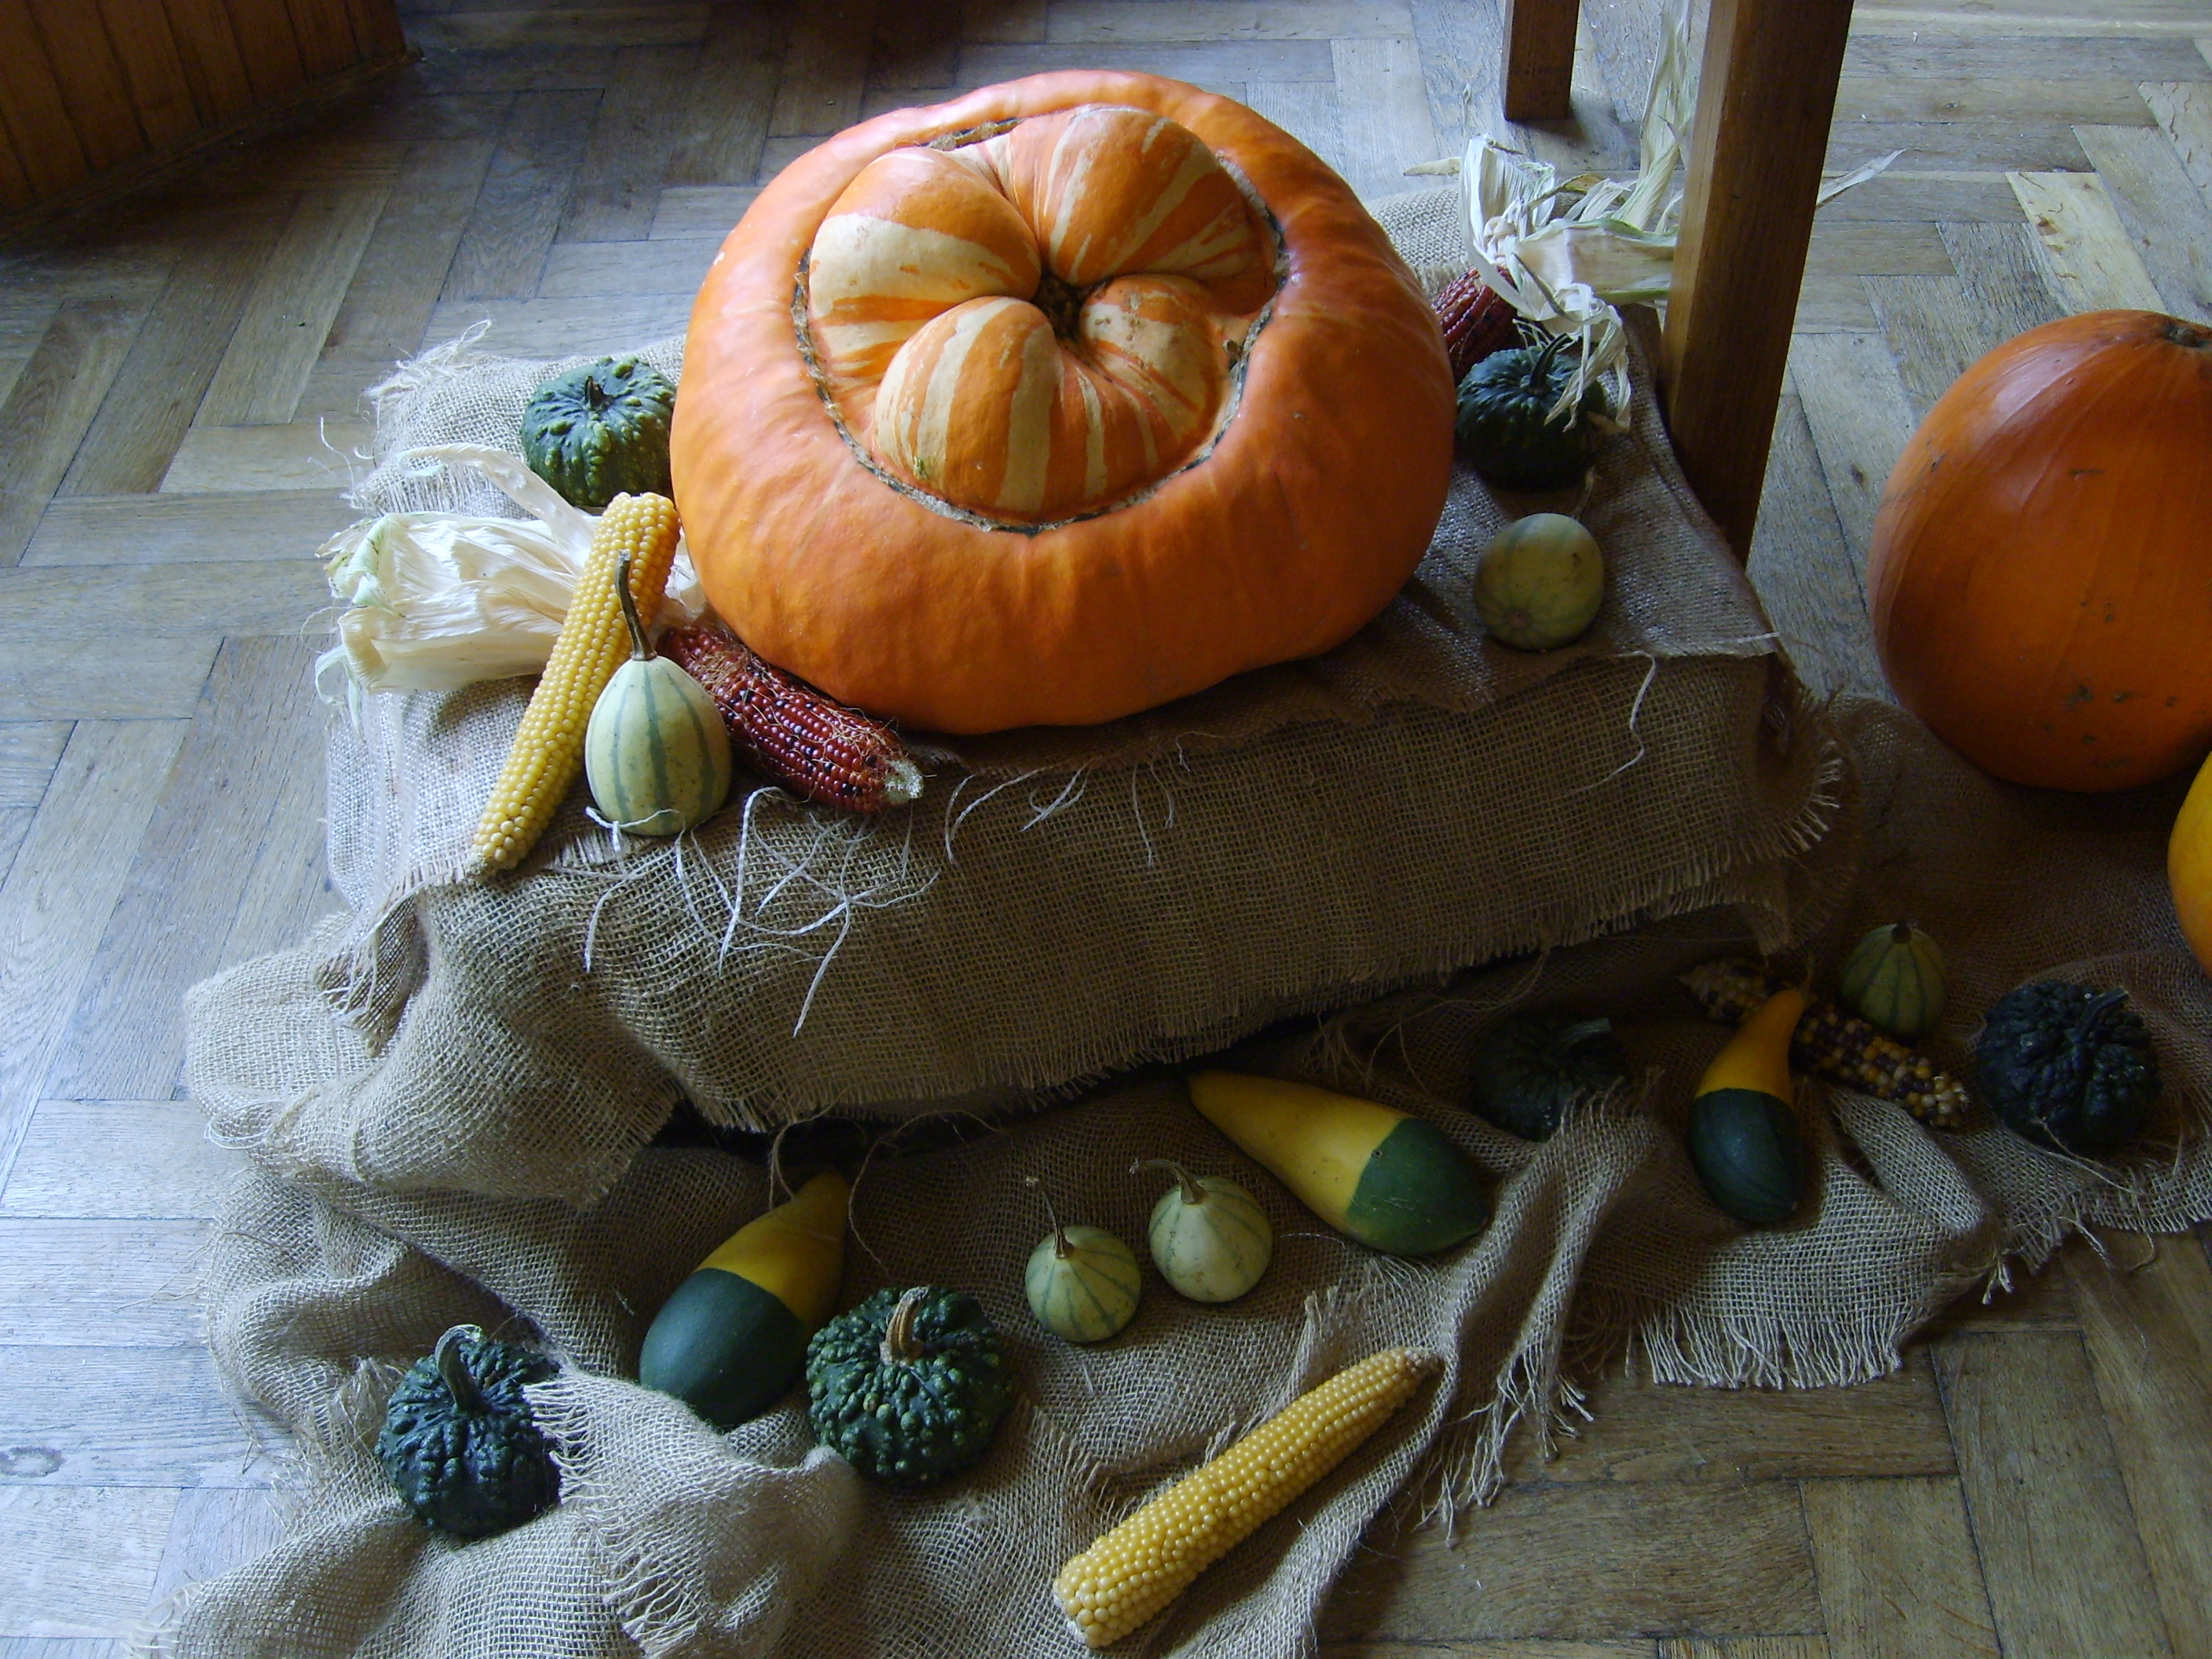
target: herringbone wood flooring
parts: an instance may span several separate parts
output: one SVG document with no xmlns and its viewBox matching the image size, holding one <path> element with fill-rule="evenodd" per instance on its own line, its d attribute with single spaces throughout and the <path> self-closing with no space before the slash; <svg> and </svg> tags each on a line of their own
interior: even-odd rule
<svg viewBox="0 0 2212 1659">
<path fill-rule="evenodd" d="M 700 271 L 759 183 L 823 135 L 867 113 L 1048 66 L 1125 65 L 1179 76 L 1251 102 L 1376 192 L 1493 120 L 1498 0 L 668 0 L 629 4 L 426 0 L 406 20 L 422 62 L 345 109 L 0 264 L 0 1659 L 108 1659 L 154 1597 L 254 1550 L 272 1534 L 269 1463 L 217 1389 L 195 1323 L 193 1266 L 233 1158 L 208 1146 L 180 1087 L 179 994 L 215 968 L 290 941 L 331 902 L 321 872 L 319 757 L 301 622 L 322 598 L 310 549 L 349 515 L 336 493 L 363 432 L 357 393 L 398 357 L 488 319 L 489 345 L 526 355 L 624 345 L 680 328 Z M 1530 1468 L 1458 1539 L 1379 1538 L 1352 1569 L 1322 1629 L 1329 1652 L 1371 1659 L 1815 1659 L 1877 1655 L 2184 1656 L 2212 1653 L 2212 1271 L 2200 1238 L 2114 1244 L 2123 1272 L 2080 1248 L 2036 1282 L 1932 1332 L 1895 1379 L 1856 1390 L 1778 1395 L 1598 1385 L 1595 1424 L 1553 1465 Z M 1957 370 L 1998 339 L 2065 310 L 2132 304 L 2212 316 L 2212 8 L 2169 0 L 1930 0 L 1860 8 L 1837 117 L 1834 165 L 1902 148 L 1897 168 L 1822 216 L 1753 568 L 1778 621 L 1817 684 L 1877 687 L 1857 575 L 1875 495 L 1912 422 Z M 1656 34 L 1651 5 L 1589 0 L 1577 123 L 1522 135 L 1555 159 L 1624 164 Z"/>
</svg>

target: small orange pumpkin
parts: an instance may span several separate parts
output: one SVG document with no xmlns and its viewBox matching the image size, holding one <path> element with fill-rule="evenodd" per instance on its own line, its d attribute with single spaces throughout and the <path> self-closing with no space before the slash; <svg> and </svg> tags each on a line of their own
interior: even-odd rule
<svg viewBox="0 0 2212 1659">
<path fill-rule="evenodd" d="M 1979 767 L 2011 781 L 2082 791 L 2126 789 L 2172 775 L 2212 747 L 2212 331 L 2153 313 L 2108 312 L 2075 316 L 2029 331 L 1982 358 L 1940 398 L 1899 459 L 1877 515 L 1867 574 L 1875 641 L 1891 684 L 1903 704 Z"/>
<path fill-rule="evenodd" d="M 1326 651 L 1363 625 L 1397 592 L 1425 552 L 1449 486 L 1454 390 L 1439 328 L 1415 281 L 1350 189 L 1301 144 L 1238 103 L 1145 75 L 1079 71 L 1040 76 L 852 128 L 785 168 L 729 236 L 695 304 L 671 448 L 690 551 L 714 608 L 760 655 L 853 705 L 953 733 L 1103 721 L 1158 705 L 1248 669 Z"/>
</svg>

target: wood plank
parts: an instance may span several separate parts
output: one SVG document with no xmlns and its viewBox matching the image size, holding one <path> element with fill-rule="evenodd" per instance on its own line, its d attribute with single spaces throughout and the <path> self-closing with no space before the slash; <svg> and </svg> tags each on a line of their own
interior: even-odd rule
<svg viewBox="0 0 2212 1659">
<path fill-rule="evenodd" d="M 374 428 L 369 424 L 317 419 L 282 425 L 195 427 L 189 431 L 159 487 L 166 493 L 251 492 L 327 492 L 349 489 L 352 479 L 368 471 Z"/>
<path fill-rule="evenodd" d="M 416 15 L 410 18 L 409 33 L 417 47 L 441 51 L 494 51 L 516 47 L 619 49 L 634 46 L 685 46 L 698 43 L 706 35 L 709 9 L 704 0 L 673 0 L 670 3 L 571 9 L 508 9 L 453 13 L 436 16 Z"/>
<path fill-rule="evenodd" d="M 1404 175 L 1405 167 L 1437 156 L 1439 146 L 1431 116 L 1426 87 L 1416 46 L 1409 40 L 1348 39 L 1332 41 L 1329 46 L 1337 90 L 1343 161 L 1340 172 L 1357 192 L 1371 197 L 1395 194 L 1415 187 Z"/>
<path fill-rule="evenodd" d="M 410 147 L 325 341 L 318 369 L 332 359 L 374 362 L 387 367 L 420 350 L 425 325 L 441 293 L 496 148 L 494 137 L 420 143 Z"/>
<path fill-rule="evenodd" d="M 1893 170 L 1852 189 L 1819 209 L 1818 222 L 1825 226 L 1852 221 L 1911 221 L 2017 223 L 2021 213 L 2020 204 L 2002 172 L 1933 176 L 1917 173 L 1899 173 Z"/>
<path fill-rule="evenodd" d="M 1863 6 L 1855 9 L 1854 32 L 1920 37 L 1931 34 L 1980 33 L 2001 36 L 2038 34 L 2087 37 L 2113 35 L 2191 36 L 2203 27 L 2202 21 L 2184 15 L 2124 15 L 2129 9 L 2109 0 L 2072 0 L 2051 14 L 2025 7 L 1972 11 L 1909 6 Z"/>
<path fill-rule="evenodd" d="M 503 94 L 538 92 L 595 90 L 605 86 L 611 63 L 610 53 L 596 46 L 529 45 L 487 49 L 434 48 L 409 74 L 413 88 L 424 96 Z M 411 12 L 408 26 L 419 37 L 424 17 Z"/>
<path fill-rule="evenodd" d="M 332 489 L 61 498 L 49 509 L 23 559 L 24 568 L 114 565 L 297 561 L 311 555 L 330 537 L 362 516 Z"/>
<path fill-rule="evenodd" d="M 1950 1335 L 1936 1345 L 1936 1353 L 1968 1509 L 2002 1650 L 2008 1655 L 2128 1654 L 2150 1659 L 2170 1653 L 2166 1628 L 2079 1336 L 2022 1334 Z"/>
<path fill-rule="evenodd" d="M 128 1644 L 121 1638 L 0 1637 L 0 1659 L 128 1659 Z"/>
<path fill-rule="evenodd" d="M 2172 146 L 2158 130 L 2084 125 L 2078 134 L 2106 189 L 2123 228 L 2164 301 L 2158 309 L 2196 321 L 2212 319 L 2212 204 L 2198 189 Z"/>
<path fill-rule="evenodd" d="M 262 269 L 196 417 L 197 422 L 218 426 L 287 423 L 291 419 L 389 194 L 389 185 L 379 183 L 302 191 L 295 214 Z"/>
<path fill-rule="evenodd" d="M 1805 1633 L 1821 1628 L 1808 1543 L 1796 1486 L 1783 1482 L 1656 1482 L 1510 1486 L 1492 1508 L 1462 1516 L 1455 1547 L 1437 1530 L 1374 1540 L 1349 1567 L 1321 1619 L 1322 1640 L 1445 1644 L 1539 1636 L 1597 1640 L 1632 1634 Z"/>
<path fill-rule="evenodd" d="M 1995 1659 L 1999 1652 L 1958 1480 L 1896 1478 L 1881 1480 L 1808 1480 L 1802 1490 L 1829 1644 L 1835 1659 Z"/>
<path fill-rule="evenodd" d="M 107 41 L 114 52 L 130 103 L 151 148 L 167 149 L 189 140 L 206 125 L 198 111 L 166 11 L 137 0 L 97 0 Z"/>
<path fill-rule="evenodd" d="M 2069 1254 L 2065 1267 L 2081 1314 L 2092 1375 L 2177 1659 L 2204 1659 L 2212 1653 L 2212 1551 L 2207 1551 L 2207 1517 L 2212 1514 L 2212 1267 L 2194 1239 L 2160 1239 L 2156 1253 L 2142 1267 L 2120 1266 L 2119 1257 L 2140 1261 L 2141 1238 L 2121 1235 L 2112 1241 L 2113 1258 L 2100 1261 L 2083 1250 Z"/>
<path fill-rule="evenodd" d="M 1537 122 L 1513 122 L 1504 113 L 1501 69 L 1505 52 L 1502 18 L 1492 8 L 1451 0 L 1413 0 L 1433 125 L 1444 154 L 1458 154 L 1476 131 L 1485 131 L 1571 174 L 1587 170 L 1634 171 L 1638 141 L 1616 114 L 1623 88 L 1611 84 L 1599 46 L 1618 46 L 1631 59 L 1637 55 L 1644 31 L 1656 23 L 1657 9 L 1634 3 L 1607 7 L 1600 0 L 1586 0 L 1573 65 L 1570 118 Z M 1635 108 L 1638 118 L 1650 64 L 1645 60 L 1636 68 Z"/>
<path fill-rule="evenodd" d="M 2202 75 L 2205 67 L 2186 40 L 2107 36 L 2072 39 L 2044 35 L 2014 37 L 1932 33 L 1925 38 L 1856 33 L 1846 48 L 1844 76 L 1854 79 L 1920 78 L 1959 79 L 2118 79 L 2130 82 L 2193 79 Z"/>
<path fill-rule="evenodd" d="M 307 73 L 288 8 L 283 0 L 223 0 L 257 103 L 270 104 L 307 82 Z"/>
<path fill-rule="evenodd" d="M 566 240 L 605 241 L 641 239 L 648 235 L 663 177 L 678 138 L 678 123 L 690 92 L 696 47 L 629 47 L 619 52 L 579 167 L 559 234 Z"/>
<path fill-rule="evenodd" d="M 1992 171 L 2008 169 L 2039 171 L 2086 169 L 2089 163 L 2072 125 L 2058 121 L 1895 121 L 1863 120 L 1838 121 L 1832 131 L 1824 166 L 1832 172 L 1844 171 L 1893 151 L 1903 152 L 1893 166 L 1906 170 Z"/>
<path fill-rule="evenodd" d="M 135 672 L 141 647 L 149 635 L 297 635 L 311 616 L 328 605 L 329 596 L 319 564 L 304 556 L 293 562 L 228 560 L 146 565 L 29 568 L 0 573 L 0 643 L 10 653 L 51 640 L 99 641 L 114 672 L 114 641 L 128 638 Z"/>
<path fill-rule="evenodd" d="M 1917 422 L 1886 339 L 1878 333 L 1832 333 L 1802 336 L 1793 343 L 1790 369 L 1838 514 L 1862 569 L 1869 544 L 1875 511 L 1892 469 Z"/>
<path fill-rule="evenodd" d="M 25 0 L 42 37 L 64 108 L 91 171 L 96 174 L 145 152 L 149 143 L 133 108 L 123 72 L 96 14 L 87 17 L 81 0 Z"/>
<path fill-rule="evenodd" d="M 44 797 L 64 747 L 70 728 L 67 722 L 0 722 L 0 808 L 37 808 Z"/>
<path fill-rule="evenodd" d="M 879 9 L 867 67 L 867 86 L 863 104 L 883 98 L 898 107 L 935 101 L 952 88 L 960 45 L 962 0 L 902 0 L 901 4 Z"/>
<path fill-rule="evenodd" d="M 1503 28 L 1506 41 L 1500 105 L 1509 121 L 1525 122 L 1564 119 L 1571 116 L 1571 89 L 1579 8 L 1575 0 L 1504 0 Z"/>
<path fill-rule="evenodd" d="M 278 1493 L 267 1488 L 201 1487 L 184 1491 L 172 1521 L 152 1593 L 156 1602 L 193 1583 L 217 1576 L 253 1559 L 281 1542 L 294 1518 L 293 1507 Z"/>
<path fill-rule="evenodd" d="M 785 16 L 780 12 L 745 8 L 718 9 L 712 16 L 703 48 L 699 52 L 692 88 L 663 180 L 669 185 L 749 185 L 758 169 L 787 41 Z"/>
<path fill-rule="evenodd" d="M 2062 314 L 2049 291 L 2031 232 L 2023 225 L 1971 224 L 1942 227 L 1942 240 L 1959 271 L 1958 276 L 1876 276 L 1866 284 L 1917 418 L 1923 416 L 1961 372 L 2002 342 Z"/>
<path fill-rule="evenodd" d="M 168 1100 L 84 1101 L 51 1099 L 38 1103 L 0 1197 L 0 1214 L 30 1218 L 212 1219 L 224 1193 L 246 1166 L 243 1153 L 210 1143 L 204 1115 L 190 1103 Z"/>
<path fill-rule="evenodd" d="M 1446 1645 L 1386 1642 L 1326 1643 L 1316 1650 L 1316 1659 L 1657 1659 L 1660 1646 L 1651 1639 L 1595 1642 L 1538 1639 L 1527 1640 L 1486 1641 L 1470 1644 L 1455 1643 Z"/>
<path fill-rule="evenodd" d="M 1850 692 L 1887 696 L 1887 684 L 1871 642 L 1861 562 L 1842 528 L 1800 398 L 1785 393 L 1778 407 L 1748 573 L 1797 671 L 1817 696 Z"/>
<path fill-rule="evenodd" d="M 62 306 L 0 410 L 0 570 L 16 563 L 123 362 L 143 311 L 111 300 L 66 303 Z"/>
<path fill-rule="evenodd" d="M 979 87 L 1048 70 L 1086 68 L 1152 73 L 1203 85 L 1262 81 L 1331 81 L 1337 74 L 1329 42 L 1293 40 L 1173 43 L 1103 46 L 1071 46 L 1046 44 L 975 44 L 963 46 L 957 84 L 963 88 Z"/>
<path fill-rule="evenodd" d="M 2139 89 L 2171 144 L 2185 173 L 2206 198 L 2212 199 L 2212 82 L 2144 82 Z"/>
<path fill-rule="evenodd" d="M 453 338 L 480 320 L 489 322 L 481 349 L 501 355 L 540 358 L 620 352 L 684 331 L 690 320 L 690 296 L 644 295 L 615 299 L 458 301 L 442 304 L 434 311 L 425 338 L 431 343 Z"/>
<path fill-rule="evenodd" d="M 21 1637 L 90 1638 L 121 1637 L 137 1627 L 145 1611 L 178 1500 L 176 1491 L 151 1488 L 39 1488 L 0 1481 L 0 1558 L 9 1561 L 11 1571 L 0 1577 L 0 1632 Z"/>
<path fill-rule="evenodd" d="M 1808 1635 L 1802 1636 L 1753 1636 L 1727 1638 L 1689 1638 L 1664 1640 L 1659 1644 L 1659 1659 L 1831 1659 L 1832 1649 L 1825 1636 Z"/>
<path fill-rule="evenodd" d="M 64 637 L 10 643 L 0 654 L 0 720 L 130 720 L 179 719 L 190 716 L 220 641 L 217 635 L 143 638 L 131 643 L 128 673 L 118 673 L 112 652 L 91 649 L 83 641 Z"/>
<path fill-rule="evenodd" d="M 299 814 L 276 812 L 295 776 L 311 781 L 304 793 L 312 810 L 319 799 L 324 725 L 310 680 L 318 643 L 290 637 L 226 640 L 191 726 L 155 807 L 143 849 L 106 921 L 100 945 L 83 978 L 76 1011 L 48 1074 L 47 1094 L 70 1099 L 166 1099 L 180 1085 L 185 1054 L 182 998 L 190 987 L 221 967 L 228 930 L 272 842 L 280 863 L 293 863 L 300 835 Z"/>
<path fill-rule="evenodd" d="M 1591 1388 L 1589 1404 L 1595 1421 L 1561 1443 L 1556 1458 L 1540 1466 L 1529 1456 L 1519 1473 L 1551 1481 L 1747 1480 L 1858 1475 L 1949 1475 L 1955 1467 L 1932 1370 L 1923 1355 L 1915 1355 L 1903 1370 L 1856 1388 L 1772 1390 L 1699 1389 L 1662 1384 L 1610 1370 Z"/>
<path fill-rule="evenodd" d="M 2033 1274 L 2015 1265 L 2013 1288 L 1984 1297 L 1980 1291 L 1971 1291 L 1949 1305 L 1928 1328 L 1931 1337 L 1955 1332 L 1988 1333 L 2028 1332 L 2042 1334 L 2080 1330 L 2081 1322 L 2067 1273 L 2053 1262 Z"/>
<path fill-rule="evenodd" d="M 178 722 L 85 721 L 72 729 L 32 826 L 0 890 L 0 1184 L 6 1176 L 94 957 L 97 942 L 124 885 L 152 811 L 157 786 L 179 751 L 184 733 Z"/>
<path fill-rule="evenodd" d="M 758 194 L 757 185 L 675 185 L 661 191 L 650 234 L 654 242 L 711 237 L 718 246 Z M 541 282 L 540 295 L 544 297 L 556 297 L 547 293 Z"/>
<path fill-rule="evenodd" d="M 43 40 L 27 7 L 0 5 L 0 125 L 4 125 L 12 141 L 12 148 L 35 191 L 42 198 L 60 193 L 88 177 L 93 168 L 76 135 Z"/>
<path fill-rule="evenodd" d="M 267 1487 L 276 1477 L 270 1456 L 256 1437 L 258 1414 L 244 1413 L 228 1400 L 204 1346 L 154 1347 L 4 1346 L 0 1350 L 0 1452 L 15 1464 L 9 1478 L 42 1490 L 109 1487 Z"/>
<path fill-rule="evenodd" d="M 2153 125 L 2152 112 L 2133 79 L 1881 76 L 1875 78 L 1846 76 L 1838 83 L 1835 137 L 1846 137 L 1860 122 L 2013 124 L 2075 124 Z"/>
<path fill-rule="evenodd" d="M 964 42 L 984 44 L 1042 43 L 1047 38 L 1047 0 L 964 0 L 963 37 Z"/>
<path fill-rule="evenodd" d="M 856 49 L 856 43 L 872 40 L 881 0 L 817 0 L 794 16 L 767 131 L 769 136 L 827 135 L 839 131 L 858 119 L 867 68 L 866 52 Z"/>
<path fill-rule="evenodd" d="M 196 241 L 181 254 L 118 371 L 112 396 L 102 405 L 59 487 L 62 498 L 144 493 L 156 489 L 214 377 L 274 240 L 258 240 Z"/>
<path fill-rule="evenodd" d="M 198 1288 L 198 1259 L 206 1248 L 210 1224 L 198 1221 L 0 1219 L 0 1326 L 14 1346 L 201 1347 Z"/>
<path fill-rule="evenodd" d="M 343 11 L 323 0 L 288 0 L 305 70 L 310 80 L 320 80 L 351 66 L 356 60 L 356 49 L 350 24 Z"/>
<path fill-rule="evenodd" d="M 255 101 L 252 84 L 223 0 L 166 0 L 165 9 L 183 72 L 203 122 L 213 127 L 246 113 Z"/>
<path fill-rule="evenodd" d="M 35 813 L 30 807 L 0 808 L 0 884 L 3 884 L 13 866 L 15 856 L 32 824 Z"/>
<path fill-rule="evenodd" d="M 1247 102 L 1258 112 L 1300 141 L 1334 170 L 1343 171 L 1343 141 L 1337 89 L 1332 83 L 1303 82 L 1259 82 L 1249 84 Z"/>
<path fill-rule="evenodd" d="M 2055 296 L 2069 313 L 2108 309 L 2162 309 L 2163 301 L 2125 230 L 2102 180 L 2093 173 L 2021 173 L 2008 175 L 2020 204 L 2037 234 L 2047 276 Z"/>
<path fill-rule="evenodd" d="M 578 299 L 636 295 L 695 295 L 719 250 L 730 224 L 721 224 L 717 212 L 718 233 L 685 239 L 657 240 L 649 248 L 635 242 L 558 242 L 551 252 L 537 294 L 539 299 Z"/>
<path fill-rule="evenodd" d="M 1044 40 L 1055 44 L 1118 44 L 1200 40 L 1322 40 L 1352 38 L 1412 39 L 1415 28 L 1409 0 L 1216 0 L 1200 9 L 1187 4 L 1129 4 L 1124 0 L 1057 0 L 1048 9 Z"/>
<path fill-rule="evenodd" d="M 532 293 L 562 219 L 600 97 L 598 92 L 563 91 L 520 94 L 452 260 L 441 298 L 448 301 L 525 297 Z"/>
</svg>

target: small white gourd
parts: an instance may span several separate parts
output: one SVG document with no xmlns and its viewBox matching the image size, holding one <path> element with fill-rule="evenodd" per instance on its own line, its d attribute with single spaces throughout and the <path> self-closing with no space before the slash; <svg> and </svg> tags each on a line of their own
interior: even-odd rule
<svg viewBox="0 0 2212 1659">
<path fill-rule="evenodd" d="M 1025 1273 L 1025 1291 L 1032 1313 L 1047 1329 L 1073 1343 L 1097 1342 L 1117 1334 L 1133 1319 L 1139 1297 L 1141 1272 L 1131 1248 L 1112 1233 L 1091 1224 L 1057 1225 L 1032 1251 Z"/>
<path fill-rule="evenodd" d="M 1166 1168 L 1176 1182 L 1159 1200 L 1151 1213 L 1147 1233 L 1152 1255 L 1164 1278 L 1177 1292 L 1195 1302 L 1224 1303 L 1240 1297 L 1255 1285 L 1271 1263 L 1273 1242 L 1273 1227 L 1251 1192 L 1235 1182 L 1222 1176 L 1195 1177 L 1170 1160 L 1140 1160 L 1132 1172 L 1149 1167 Z"/>
<path fill-rule="evenodd" d="M 627 832 L 659 836 L 674 836 L 696 825 L 722 806 L 732 781 L 732 763 L 726 727 L 712 699 L 698 681 L 675 663 L 652 653 L 630 589 L 629 558 L 625 555 L 617 579 L 618 595 L 633 642 L 632 657 L 617 669 L 594 704 L 586 730 L 585 758 L 587 780 L 600 817 Z"/>
</svg>

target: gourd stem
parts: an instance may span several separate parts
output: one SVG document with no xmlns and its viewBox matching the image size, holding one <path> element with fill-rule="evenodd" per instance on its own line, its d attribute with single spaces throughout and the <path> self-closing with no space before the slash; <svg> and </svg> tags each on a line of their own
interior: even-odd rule
<svg viewBox="0 0 2212 1659">
<path fill-rule="evenodd" d="M 911 1364 L 926 1357 L 925 1352 L 915 1340 L 912 1330 L 916 1308 L 929 1291 L 928 1285 L 911 1287 L 902 1294 L 887 1323 L 879 1356 L 884 1364 Z"/>
<path fill-rule="evenodd" d="M 1911 943 L 1915 924 L 1909 921 L 1900 921 L 1893 925 L 1891 934 L 1892 943 L 1899 945 L 1906 945 Z"/>
<path fill-rule="evenodd" d="M 617 576 L 618 599 L 633 642 L 632 661 L 648 661 L 653 654 L 637 611 L 631 584 L 631 555 L 625 550 L 618 565 Z"/>
<path fill-rule="evenodd" d="M 1139 1160 L 1133 1163 L 1131 1173 L 1135 1174 L 1147 1168 L 1163 1168 L 1171 1172 L 1180 1184 L 1182 1200 L 1186 1205 L 1194 1206 L 1204 1203 L 1210 1195 L 1207 1190 L 1180 1164 L 1171 1160 L 1157 1158 Z"/>
<path fill-rule="evenodd" d="M 459 1342 L 465 1339 L 481 1345 L 484 1334 L 479 1327 L 465 1325 L 450 1328 L 439 1340 L 434 1350 L 433 1361 L 453 1398 L 457 1409 L 467 1414 L 483 1411 L 485 1402 L 459 1350 Z"/>
<path fill-rule="evenodd" d="M 2113 988 L 2094 997 L 2083 1009 L 2077 1029 L 2086 1032 L 2102 1024 L 2106 1015 L 2128 1000 L 2129 994 L 2124 988 Z"/>
<path fill-rule="evenodd" d="M 1613 1026 L 1610 1018 L 1598 1017 L 1565 1028 L 1559 1035 L 1559 1045 L 1561 1049 L 1570 1053 L 1594 1039 L 1611 1033 Z"/>
<path fill-rule="evenodd" d="M 1048 1194 L 1044 1191 L 1037 1176 L 1024 1176 L 1025 1184 L 1036 1188 L 1047 1210 L 1054 1241 L 1055 1260 L 1066 1260 L 1071 1254 L 1063 1224 L 1059 1221 L 1056 1212 Z"/>
</svg>

